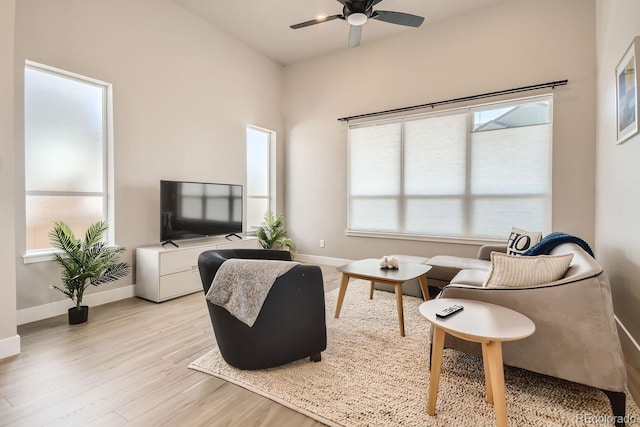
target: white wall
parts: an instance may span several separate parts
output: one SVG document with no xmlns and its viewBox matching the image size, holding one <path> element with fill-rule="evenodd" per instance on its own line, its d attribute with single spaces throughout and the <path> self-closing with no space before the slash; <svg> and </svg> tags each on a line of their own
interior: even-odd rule
<svg viewBox="0 0 640 427">
<path fill-rule="evenodd" d="M 633 0 L 597 0 L 597 64 L 598 68 L 597 153 L 596 247 L 598 257 L 610 277 L 616 315 L 638 345 L 640 341 L 640 177 L 638 170 L 640 159 L 640 134 L 619 145 L 616 144 L 616 101 L 615 68 L 635 36 L 640 36 L 640 2 Z"/>
<path fill-rule="evenodd" d="M 579 236 L 594 244 L 595 168 L 595 9 L 594 0 L 520 0 L 498 4 L 452 20 L 423 25 L 420 29 L 407 31 L 395 37 L 287 67 L 285 71 L 285 111 L 287 134 L 286 210 L 288 225 L 301 253 L 342 258 L 378 257 L 385 254 L 402 253 L 430 256 L 437 254 L 475 255 L 477 246 L 353 237 L 345 237 L 347 190 L 347 126 L 336 121 L 340 117 L 426 103 L 568 78 L 569 84 L 554 91 L 553 211 L 552 226 L 555 231 L 565 231 Z M 319 249 L 319 239 L 326 240 L 326 249 Z M 510 223 L 505 230 L 505 240 L 511 227 Z"/>
<path fill-rule="evenodd" d="M 0 281 L 0 359 L 20 352 L 20 342 L 16 328 L 16 293 L 14 236 L 15 232 L 13 202 L 14 163 L 13 154 L 13 63 L 14 37 L 14 22 L 15 0 L 0 0 L 0 57 L 4 59 L 0 63 L 0 131 L 0 206 L 0 270 L 2 274 Z"/>
<path fill-rule="evenodd" d="M 245 127 L 251 124 L 274 130 L 280 135 L 284 134 L 281 104 L 283 85 L 283 71 L 281 66 L 226 35 L 167 0 L 20 0 L 16 5 L 15 70 L 17 159 L 16 164 L 16 246 L 19 257 L 25 252 L 24 227 L 23 128 L 23 101 L 22 96 L 24 59 L 28 59 L 112 83 L 114 95 L 115 145 L 115 233 L 117 243 L 129 249 L 125 258 L 131 262 L 134 247 L 159 242 L 159 180 L 166 179 L 238 183 L 245 183 Z M 24 265 L 20 258 L 17 263 L 17 289 L 18 309 L 36 307 L 63 299 L 62 294 L 49 289 L 47 285 L 59 282 L 58 269 L 50 262 Z M 106 291 L 131 285 L 134 276 L 87 292 Z M 284 159 L 282 143 L 277 154 L 281 170 Z M 279 189 L 283 189 L 281 173 Z"/>
</svg>

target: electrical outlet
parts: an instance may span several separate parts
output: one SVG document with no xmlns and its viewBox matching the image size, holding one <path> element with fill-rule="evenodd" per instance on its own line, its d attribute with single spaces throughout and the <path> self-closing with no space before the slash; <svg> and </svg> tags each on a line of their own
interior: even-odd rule
<svg viewBox="0 0 640 427">
<path fill-rule="evenodd" d="M 323 240 L 320 240 L 320 248 L 324 248 L 325 246 L 325 240 L 321 239 Z"/>
</svg>

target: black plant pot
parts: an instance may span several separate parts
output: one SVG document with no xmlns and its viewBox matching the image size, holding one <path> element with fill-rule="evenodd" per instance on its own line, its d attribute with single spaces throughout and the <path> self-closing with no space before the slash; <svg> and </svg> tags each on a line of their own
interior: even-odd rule
<svg viewBox="0 0 640 427">
<path fill-rule="evenodd" d="M 68 310 L 68 316 L 69 324 L 79 324 L 87 322 L 88 318 L 89 306 L 79 306 L 81 308 L 73 307 Z"/>
</svg>

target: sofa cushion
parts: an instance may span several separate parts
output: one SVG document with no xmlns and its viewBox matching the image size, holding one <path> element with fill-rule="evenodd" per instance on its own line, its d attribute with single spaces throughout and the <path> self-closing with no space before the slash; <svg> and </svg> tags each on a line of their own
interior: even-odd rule
<svg viewBox="0 0 640 427">
<path fill-rule="evenodd" d="M 483 286 L 488 274 L 487 270 L 468 269 L 459 271 L 451 281 L 451 284 L 458 284 L 475 286 L 479 287 Z"/>
<path fill-rule="evenodd" d="M 519 228 L 513 227 L 507 243 L 507 254 L 512 255 L 520 255 L 541 241 L 542 237 L 542 232 L 530 232 Z"/>
<path fill-rule="evenodd" d="M 426 263 L 432 266 L 432 268 L 427 274 L 427 277 L 448 282 L 452 280 L 461 270 L 468 269 L 481 270 L 486 274 L 490 266 L 490 261 L 473 258 L 467 258 L 454 256 L 438 255 L 429 259 Z"/>
<path fill-rule="evenodd" d="M 484 286 L 489 287 L 526 287 L 546 284 L 561 279 L 567 271 L 573 257 L 573 253 L 568 253 L 557 255 L 545 255 L 529 257 L 514 256 L 495 252 L 491 254 L 491 265 Z"/>
</svg>

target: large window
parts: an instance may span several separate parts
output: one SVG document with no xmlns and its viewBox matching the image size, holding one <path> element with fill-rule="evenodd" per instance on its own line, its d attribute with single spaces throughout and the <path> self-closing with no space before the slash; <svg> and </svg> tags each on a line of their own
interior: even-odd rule
<svg viewBox="0 0 640 427">
<path fill-rule="evenodd" d="M 28 253 L 50 248 L 48 234 L 54 220 L 65 221 L 80 236 L 91 223 L 108 218 L 107 176 L 108 118 L 108 99 L 109 85 L 49 67 L 28 63 L 25 67 L 25 173 L 26 217 L 26 247 Z"/>
<path fill-rule="evenodd" d="M 274 132 L 254 127 L 248 127 L 246 131 L 247 175 L 247 223 L 248 229 L 254 229 L 258 227 L 263 223 L 263 219 L 266 212 L 273 209 L 272 202 L 271 156 Z"/>
<path fill-rule="evenodd" d="M 546 232 L 550 231 L 551 205 L 551 136 L 552 98 L 544 96 L 450 111 L 354 125 L 349 126 L 349 231 L 358 233 L 465 238 L 505 238 L 512 226 Z"/>
</svg>

